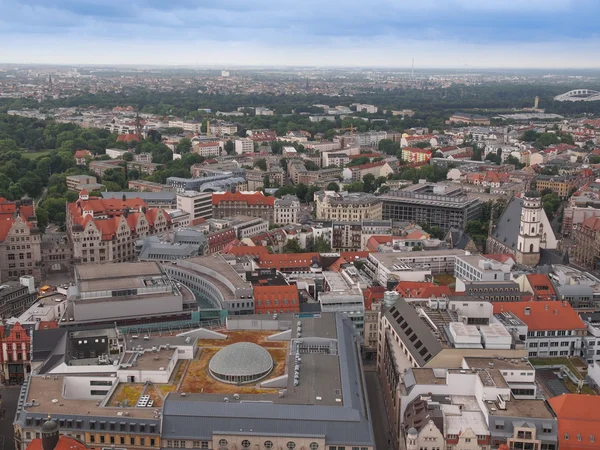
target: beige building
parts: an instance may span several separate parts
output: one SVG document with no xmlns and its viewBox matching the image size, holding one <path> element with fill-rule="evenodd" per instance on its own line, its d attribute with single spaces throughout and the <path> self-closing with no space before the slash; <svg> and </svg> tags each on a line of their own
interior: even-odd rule
<svg viewBox="0 0 600 450">
<path fill-rule="evenodd" d="M 212 192 L 185 191 L 185 192 L 177 194 L 177 209 L 186 212 L 190 214 L 189 220 L 192 221 L 198 218 L 208 219 L 212 217 Z"/>
<path fill-rule="evenodd" d="M 280 199 L 276 199 L 274 203 L 274 224 L 285 225 L 292 223 L 298 223 L 300 208 L 300 201 L 296 196 L 290 195 L 286 195 Z"/>
<path fill-rule="evenodd" d="M 41 235 L 36 225 L 23 216 L 22 213 L 15 218 L 11 217 L 0 217 L 3 223 L 0 224 L 0 281 L 15 280 L 24 275 L 32 275 L 34 276 L 39 274 L 39 265 L 41 261 Z"/>
<path fill-rule="evenodd" d="M 93 176 L 85 175 L 71 175 L 66 177 L 66 181 L 67 189 L 71 191 L 78 192 L 84 189 L 89 192 L 95 190 L 101 190 L 104 186 L 103 184 L 97 183 L 97 178 Z"/>
<path fill-rule="evenodd" d="M 245 173 L 247 185 L 247 190 L 254 191 L 259 189 L 265 187 L 265 180 L 265 176 L 268 180 L 268 187 L 272 187 L 271 188 L 283 186 L 284 182 L 284 170 L 280 167 L 273 167 L 266 171 L 256 170 L 247 170 Z"/>
<path fill-rule="evenodd" d="M 234 145 L 235 153 L 239 155 L 249 153 L 253 153 L 254 151 L 254 143 L 251 139 L 247 138 L 240 138 L 234 140 Z"/>
<path fill-rule="evenodd" d="M 358 222 L 364 220 L 380 220 L 382 217 L 382 203 L 375 195 L 359 192 L 342 194 L 331 191 L 320 191 L 315 193 L 316 219 L 321 220 L 343 221 Z"/>
<path fill-rule="evenodd" d="M 75 262 L 92 263 L 119 262 L 132 261 L 135 257 L 135 242 L 146 236 L 162 233 L 172 228 L 172 223 L 168 214 L 162 208 L 149 208 L 145 202 L 139 198 L 121 199 L 103 199 L 91 197 L 82 192 L 77 202 L 67 204 L 66 217 L 66 226 L 69 242 L 73 247 L 73 258 Z"/>
</svg>

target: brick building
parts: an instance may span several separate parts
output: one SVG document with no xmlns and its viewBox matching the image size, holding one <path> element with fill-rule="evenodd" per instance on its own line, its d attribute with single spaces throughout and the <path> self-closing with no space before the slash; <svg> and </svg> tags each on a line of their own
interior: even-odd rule
<svg viewBox="0 0 600 450">
<path fill-rule="evenodd" d="M 30 331 L 22 327 L 17 321 L 14 325 L 0 325 L 0 344 L 1 350 L 0 357 L 1 379 L 2 383 L 23 383 L 25 375 L 31 371 L 30 362 L 30 345 L 31 347 Z"/>
</svg>

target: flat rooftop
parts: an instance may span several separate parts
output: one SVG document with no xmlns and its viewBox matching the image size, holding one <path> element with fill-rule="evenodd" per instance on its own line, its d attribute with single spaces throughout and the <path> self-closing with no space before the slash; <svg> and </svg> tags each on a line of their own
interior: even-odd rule
<svg viewBox="0 0 600 450">
<path fill-rule="evenodd" d="M 484 402 L 489 414 L 493 416 L 524 417 L 547 419 L 553 419 L 554 415 L 544 400 L 538 399 L 512 399 L 506 402 L 506 409 L 498 409 L 497 403 L 493 402 Z"/>
<path fill-rule="evenodd" d="M 177 349 L 161 349 L 155 352 L 151 351 L 147 351 L 143 353 L 128 351 L 124 353 L 120 364 L 134 364 L 130 367 L 121 367 L 122 370 L 129 370 L 133 371 L 144 370 L 153 370 L 151 371 L 165 370 Z"/>
<path fill-rule="evenodd" d="M 491 358 L 469 357 L 465 357 L 464 359 L 468 366 L 473 369 L 489 369 L 494 368 L 500 370 L 534 370 L 533 366 L 527 361 L 523 361 L 520 359 L 505 359 Z"/>
<path fill-rule="evenodd" d="M 288 376 L 286 387 L 266 388 L 255 385 L 244 385 L 234 389 L 238 393 L 240 402 L 249 401 L 270 402 L 276 404 L 344 406 L 344 401 L 341 368 L 344 363 L 344 343 L 339 342 L 335 314 L 323 313 L 307 319 L 302 319 L 289 315 L 280 315 L 278 320 L 289 321 L 292 332 L 292 344 L 288 341 L 269 341 L 267 336 L 280 332 L 275 330 L 270 333 L 249 330 L 235 331 L 232 336 L 235 340 L 228 339 L 219 341 L 198 339 L 198 347 L 211 349 L 209 356 L 213 356 L 213 352 L 239 341 L 252 342 L 267 349 L 275 359 L 276 367 L 285 362 L 285 372 Z M 229 395 L 230 402 L 235 400 L 231 397 L 231 385 L 223 384 L 223 391 L 219 390 L 220 382 L 216 382 L 217 386 L 212 386 L 212 393 L 191 393 L 186 390 L 187 398 L 196 401 L 223 402 L 224 395 Z M 323 353 L 305 353 L 300 349 L 301 358 L 299 380 L 298 386 L 294 386 L 294 377 L 296 361 L 293 347 L 296 339 L 306 345 L 324 345 Z M 286 394 L 281 398 L 278 392 L 282 389 L 286 389 Z M 298 336 L 298 323 L 301 323 L 301 337 Z M 262 316 L 260 320 L 273 320 Z M 251 320 L 253 316 L 243 316 Z M 271 380 L 270 376 L 265 379 Z"/>
<path fill-rule="evenodd" d="M 24 410 L 31 414 L 49 415 L 98 416 L 111 416 L 116 418 L 125 411 L 129 412 L 128 418 L 140 418 L 153 419 L 153 408 L 109 408 L 96 405 L 98 400 L 85 400 L 64 398 L 63 395 L 64 376 L 52 376 L 48 377 L 38 376 L 30 376 L 29 383 L 25 403 L 31 403 L 35 400 L 36 406 L 24 406 Z"/>
<path fill-rule="evenodd" d="M 412 368 L 412 372 L 415 378 L 416 384 L 431 385 L 446 385 L 446 376 L 445 371 L 441 371 L 436 374 L 436 369 L 426 368 Z"/>
<path fill-rule="evenodd" d="M 158 276 L 163 274 L 159 264 L 155 262 L 136 262 L 134 263 L 121 263 L 99 264 L 76 265 L 75 268 L 77 280 L 81 281 L 96 280 L 104 280 L 118 278 L 134 277 L 153 276 Z"/>
<path fill-rule="evenodd" d="M 230 289 L 212 275 L 211 272 L 215 275 L 217 274 L 225 278 L 236 289 L 242 289 L 251 288 L 251 284 L 243 280 L 231 265 L 219 254 L 213 254 L 215 255 L 191 258 L 172 264 L 184 268 L 197 271 L 205 276 L 210 277 L 212 282 L 216 281 L 218 285 L 222 285 L 228 292 Z"/>
</svg>

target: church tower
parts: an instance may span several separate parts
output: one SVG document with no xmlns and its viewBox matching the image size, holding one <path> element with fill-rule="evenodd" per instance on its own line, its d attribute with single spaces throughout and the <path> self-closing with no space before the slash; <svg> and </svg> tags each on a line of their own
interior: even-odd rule
<svg viewBox="0 0 600 450">
<path fill-rule="evenodd" d="M 541 221 L 542 213 L 541 197 L 538 191 L 528 191 L 522 195 L 522 203 L 519 232 L 517 240 L 516 260 L 517 264 L 529 266 L 534 266 L 538 264 L 540 260 L 540 248 L 543 230 Z"/>
</svg>

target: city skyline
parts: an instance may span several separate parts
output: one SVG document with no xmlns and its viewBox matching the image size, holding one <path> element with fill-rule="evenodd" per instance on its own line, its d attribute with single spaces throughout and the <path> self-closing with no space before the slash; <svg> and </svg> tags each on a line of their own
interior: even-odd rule
<svg viewBox="0 0 600 450">
<path fill-rule="evenodd" d="M 136 1 L 129 3 L 61 0 L 49 5 L 39 0 L 21 1 L 3 0 L 3 17 L 0 21 L 0 39 L 11 44 L 0 49 L 0 63 L 85 64 L 211 66 L 253 66 L 410 67 L 413 57 L 417 68 L 592 68 L 600 66 L 588 57 L 600 50 L 600 40 L 593 20 L 600 12 L 600 5 L 590 0 L 563 0 L 518 2 L 514 0 L 477 2 L 470 0 L 435 1 L 423 0 L 416 5 L 386 0 L 375 0 L 366 8 L 360 2 L 303 2 L 301 11 L 295 2 L 260 0 L 249 5 L 238 0 L 229 0 L 213 4 L 188 0 L 179 0 L 163 4 L 157 1 Z"/>
</svg>

